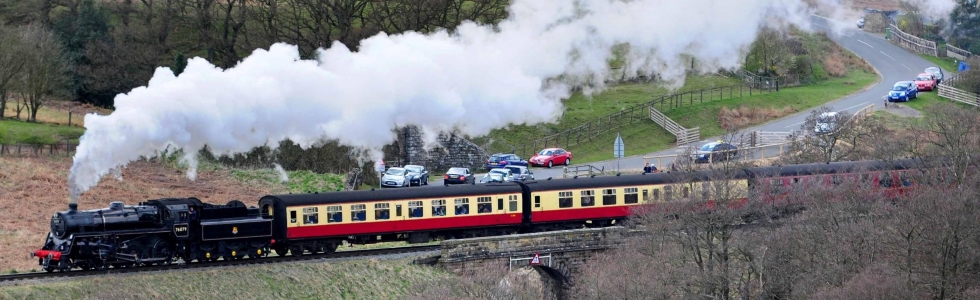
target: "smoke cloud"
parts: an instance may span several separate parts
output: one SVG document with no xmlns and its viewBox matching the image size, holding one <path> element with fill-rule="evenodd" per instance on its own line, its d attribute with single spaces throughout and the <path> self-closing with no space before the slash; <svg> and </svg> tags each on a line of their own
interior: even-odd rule
<svg viewBox="0 0 980 300">
<path fill-rule="evenodd" d="M 296 45 L 280 44 L 256 50 L 234 67 L 223 70 L 200 58 L 189 59 L 186 69 L 177 77 L 169 68 L 158 68 L 147 85 L 115 97 L 116 110 L 108 116 L 85 115 L 86 131 L 76 152 L 68 180 L 73 201 L 111 171 L 142 157 L 152 157 L 165 149 L 183 149 L 189 179 L 196 175 L 196 153 L 206 145 L 216 155 L 241 153 L 262 145 L 276 147 L 278 142 L 288 138 L 305 148 L 325 139 L 335 139 L 343 144 L 371 151 L 373 159 L 380 159 L 380 148 L 395 139 L 392 128 L 417 124 L 430 140 L 435 133 L 455 130 L 474 137 L 509 124 L 530 124 L 555 121 L 563 111 L 561 100 L 570 96 L 572 87 L 585 87 L 587 91 L 599 91 L 612 75 L 608 65 L 615 45 L 628 44 L 626 77 L 655 74 L 676 86 L 682 85 L 690 57 L 696 57 L 698 72 L 737 67 L 761 26 L 781 28 L 791 24 L 809 30 L 810 9 L 800 0 L 637 0 L 627 1 L 513 0 L 508 18 L 495 26 L 466 22 L 452 32 L 381 34 L 362 40 L 356 53 L 339 42 L 319 51 L 317 60 L 301 60 Z"/>
</svg>

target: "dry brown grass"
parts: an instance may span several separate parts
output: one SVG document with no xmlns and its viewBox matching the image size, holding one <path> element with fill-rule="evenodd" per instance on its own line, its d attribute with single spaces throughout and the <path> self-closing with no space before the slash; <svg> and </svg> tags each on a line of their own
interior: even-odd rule
<svg viewBox="0 0 980 300">
<path fill-rule="evenodd" d="M 759 124 L 769 120 L 776 119 L 796 112 L 796 109 L 789 107 L 779 109 L 775 108 L 766 108 L 739 106 L 738 108 L 730 109 L 726 107 L 722 107 L 718 114 L 718 118 L 722 128 L 729 130 L 737 128 L 743 128 L 751 124 Z"/>
<path fill-rule="evenodd" d="M 4 222 L 0 223 L 0 271 L 16 270 L 29 270 L 37 268 L 36 261 L 28 259 L 28 254 L 42 244 L 47 233 L 51 213 L 67 209 L 68 198 L 67 180 L 71 158 L 24 158 L 0 157 L 0 211 L 5 212 Z M 241 182 L 230 175 L 228 170 L 200 170 L 196 181 L 190 181 L 181 170 L 158 163 L 143 161 L 130 164 L 123 172 L 123 182 L 111 176 L 104 177 L 98 186 L 87 192 L 79 200 L 79 209 L 92 209 L 106 207 L 112 201 L 121 201 L 131 206 L 148 199 L 168 197 L 196 197 L 206 202 L 221 204 L 233 199 L 238 199 L 249 205 L 255 205 L 260 197 L 267 194 L 282 192 L 282 186 Z"/>
<path fill-rule="evenodd" d="M 824 68 L 828 74 L 834 77 L 843 77 L 847 75 L 847 63 L 849 59 L 841 53 L 839 49 L 835 47 L 832 53 L 827 56 L 824 60 Z"/>
</svg>

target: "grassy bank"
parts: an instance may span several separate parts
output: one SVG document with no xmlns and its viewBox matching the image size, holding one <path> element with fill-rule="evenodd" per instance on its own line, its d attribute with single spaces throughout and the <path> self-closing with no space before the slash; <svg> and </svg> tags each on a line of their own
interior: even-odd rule
<svg viewBox="0 0 980 300">
<path fill-rule="evenodd" d="M 19 143 L 30 144 L 52 144 L 62 142 L 66 139 L 76 141 L 84 132 L 84 128 L 44 123 L 37 123 L 6 119 L 0 120 L 0 143 L 9 144 L 15 144 Z"/>
<path fill-rule="evenodd" d="M 923 54 L 919 54 L 919 56 L 929 61 L 943 69 L 946 73 L 947 72 L 955 74 L 958 69 L 955 59 L 951 58 L 941 58 L 929 55 Z M 921 72 L 925 70 L 915 70 L 917 72 Z M 950 76 L 953 74 L 946 74 L 946 76 Z"/>
<path fill-rule="evenodd" d="M 412 265 L 408 259 L 393 260 L 368 260 L 332 261 L 317 263 L 288 263 L 268 265 L 142 274 L 122 274 L 28 285 L 0 287 L 0 299 L 226 299 L 401 299 L 410 293 L 414 285 L 447 278 L 451 276 L 435 268 Z"/>
</svg>

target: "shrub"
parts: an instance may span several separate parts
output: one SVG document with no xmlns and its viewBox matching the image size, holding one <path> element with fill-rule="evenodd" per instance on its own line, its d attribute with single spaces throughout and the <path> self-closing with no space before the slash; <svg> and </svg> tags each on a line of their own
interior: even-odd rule
<svg viewBox="0 0 980 300">
<path fill-rule="evenodd" d="M 847 72 L 847 66 L 846 62 L 847 58 L 842 54 L 841 54 L 840 50 L 834 49 L 834 51 L 824 59 L 824 67 L 828 74 L 835 77 L 842 77 L 846 76 Z"/>
</svg>

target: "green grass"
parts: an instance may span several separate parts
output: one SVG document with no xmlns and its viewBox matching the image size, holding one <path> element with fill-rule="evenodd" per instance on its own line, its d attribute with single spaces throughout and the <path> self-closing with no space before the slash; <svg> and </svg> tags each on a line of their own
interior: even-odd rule
<svg viewBox="0 0 980 300">
<path fill-rule="evenodd" d="M 943 69 L 948 72 L 954 72 L 959 69 L 956 63 L 954 58 L 941 58 L 929 55 L 923 54 L 919 54 L 919 56 L 929 61 Z M 917 72 L 921 72 L 925 70 L 914 70 Z"/>
<path fill-rule="evenodd" d="M 717 118 L 722 107 L 735 108 L 742 106 L 754 108 L 779 108 L 791 107 L 796 111 L 801 111 L 819 106 L 858 91 L 876 82 L 878 75 L 857 70 L 851 70 L 847 76 L 800 87 L 784 88 L 779 92 L 721 100 L 677 108 L 664 111 L 666 115 L 686 127 L 700 127 L 702 138 L 726 134 Z M 625 126 L 598 136 L 591 141 L 585 142 L 565 148 L 573 153 L 575 163 L 588 163 L 614 159 L 613 146 L 617 133 L 621 134 L 625 144 L 626 156 L 641 155 L 670 148 L 675 137 L 647 117 L 629 126 Z M 616 93 L 612 96 L 600 95 L 602 97 L 614 97 Z"/>
<path fill-rule="evenodd" d="M 904 105 L 917 110 L 921 112 L 926 113 L 926 109 L 934 104 L 943 102 L 948 103 L 953 103 L 960 106 L 964 108 L 975 108 L 975 107 L 964 103 L 950 100 L 939 96 L 938 92 L 932 91 L 923 91 L 918 94 L 917 98 L 912 100 L 908 102 L 900 102 L 900 104 Z"/>
<path fill-rule="evenodd" d="M 35 123 L 16 120 L 5 119 L 0 121 L 0 143 L 9 144 L 15 144 L 19 143 L 30 144 L 52 144 L 62 142 L 67 139 L 77 142 L 78 138 L 84 133 L 84 128 L 50 124 L 44 123 Z"/>
<path fill-rule="evenodd" d="M 403 299 L 417 293 L 416 286 L 443 280 L 451 280 L 454 276 L 437 268 L 410 264 L 410 259 L 389 260 L 381 259 L 295 263 L 286 263 L 213 269 L 98 276 L 43 283 L 25 283 L 21 285 L 0 287 L 0 299 L 130 299 L 134 298 L 143 299 Z"/>
</svg>

